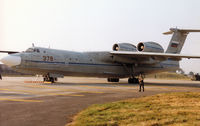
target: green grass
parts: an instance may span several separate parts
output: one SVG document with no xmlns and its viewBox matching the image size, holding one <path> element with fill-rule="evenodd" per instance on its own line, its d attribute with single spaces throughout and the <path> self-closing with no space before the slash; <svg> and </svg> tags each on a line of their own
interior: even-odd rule
<svg viewBox="0 0 200 126">
<path fill-rule="evenodd" d="M 122 126 L 126 125 L 131 126 L 169 126 L 200 126 L 200 93 L 171 93 L 169 94 L 161 94 L 153 96 L 134 99 L 130 99 L 128 100 L 110 103 L 105 104 L 93 105 L 78 114 L 74 119 L 73 123 L 69 124 L 71 126 Z"/>
</svg>

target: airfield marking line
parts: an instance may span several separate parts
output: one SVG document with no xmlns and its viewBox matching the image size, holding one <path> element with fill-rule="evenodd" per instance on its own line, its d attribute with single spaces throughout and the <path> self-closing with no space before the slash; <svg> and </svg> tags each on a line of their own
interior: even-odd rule
<svg viewBox="0 0 200 126">
<path fill-rule="evenodd" d="M 41 100 L 30 100 L 20 99 L 16 99 L 4 98 L 0 98 L 1 101 L 12 101 L 25 102 L 44 102 Z"/>
<path fill-rule="evenodd" d="M 62 91 L 75 92 L 89 93 L 103 93 L 105 92 L 91 91 L 87 91 L 75 89 L 70 89 L 56 88 L 47 86 L 35 85 L 27 85 L 24 87 L 31 87 L 36 88 L 40 88 L 53 89 Z"/>
<path fill-rule="evenodd" d="M 19 92 L 27 93 L 38 94 L 40 92 L 35 91 L 21 90 L 14 89 L 10 89 L 0 88 L 0 90 L 5 91 Z"/>
<path fill-rule="evenodd" d="M 129 85 L 125 86 L 127 85 L 123 85 L 117 84 L 119 85 L 108 85 L 107 87 L 107 85 L 104 87 L 100 86 L 102 87 L 98 86 L 92 86 L 82 85 L 79 87 L 89 87 L 93 88 L 93 87 L 101 89 L 113 88 L 118 87 L 116 88 L 121 87 L 123 87 L 132 88 L 136 86 L 138 86 L 138 84 L 133 86 L 127 86 Z M 111 87 L 112 86 L 114 87 Z"/>
<path fill-rule="evenodd" d="M 81 97 L 86 95 L 80 95 L 76 94 L 78 95 L 74 94 L 66 94 L 54 93 L 48 93 L 52 95 L 56 95 L 69 96 L 80 96 Z"/>
<path fill-rule="evenodd" d="M 119 91 L 128 91 L 132 92 L 133 88 L 134 89 L 136 88 L 131 87 L 128 89 L 115 89 L 121 87 L 127 87 L 125 86 L 110 87 L 105 87 L 91 86 L 79 86 L 82 87 L 92 88 L 99 89 L 105 89 L 103 90 L 107 89 L 105 90 Z"/>
<path fill-rule="evenodd" d="M 24 81 L 24 83 L 43 83 L 43 81 Z"/>
<path fill-rule="evenodd" d="M 50 94 L 45 92 L 32 91 L 24 90 L 10 89 L 4 89 L 0 88 L 0 90 L 5 91 L 13 92 L 26 93 L 34 94 L 38 95 L 45 94 Z"/>
<path fill-rule="evenodd" d="M 106 92 L 101 92 L 89 91 L 79 91 L 82 93 L 92 93 L 101 94 Z"/>
<path fill-rule="evenodd" d="M 29 93 L 39 95 L 59 95 L 72 96 L 85 96 L 83 95 L 78 95 L 72 94 L 68 94 L 54 93 L 43 92 L 39 92 L 35 91 L 37 92 L 24 90 L 8 89 L 1 89 L 0 87 L 0 90 L 5 91 L 17 92 L 24 93 Z"/>
</svg>

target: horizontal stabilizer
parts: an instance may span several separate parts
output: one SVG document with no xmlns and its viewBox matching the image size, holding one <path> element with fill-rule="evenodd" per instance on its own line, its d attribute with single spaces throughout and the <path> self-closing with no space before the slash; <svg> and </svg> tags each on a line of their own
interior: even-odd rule
<svg viewBox="0 0 200 126">
<path fill-rule="evenodd" d="M 194 32 L 200 32 L 200 30 L 194 29 L 180 29 L 174 28 L 170 28 L 170 31 L 162 33 L 165 35 L 171 34 L 177 31 L 185 33 Z"/>
</svg>

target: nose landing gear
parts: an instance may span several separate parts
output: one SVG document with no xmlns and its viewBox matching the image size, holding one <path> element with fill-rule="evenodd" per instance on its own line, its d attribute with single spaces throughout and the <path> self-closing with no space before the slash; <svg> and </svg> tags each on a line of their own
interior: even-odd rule
<svg viewBox="0 0 200 126">
<path fill-rule="evenodd" d="M 56 77 L 50 77 L 49 75 L 45 75 L 43 79 L 44 82 L 49 82 L 53 83 L 58 80 L 57 79 Z"/>
</svg>

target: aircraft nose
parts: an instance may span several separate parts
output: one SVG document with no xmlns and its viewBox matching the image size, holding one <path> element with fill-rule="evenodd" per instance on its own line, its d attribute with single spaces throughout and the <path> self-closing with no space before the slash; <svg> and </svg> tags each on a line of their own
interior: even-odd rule
<svg viewBox="0 0 200 126">
<path fill-rule="evenodd" d="M 7 56 L 2 58 L 0 61 L 6 65 L 11 67 L 14 66 L 22 64 L 21 63 L 21 57 L 19 56 L 15 56 L 9 55 Z"/>
</svg>

